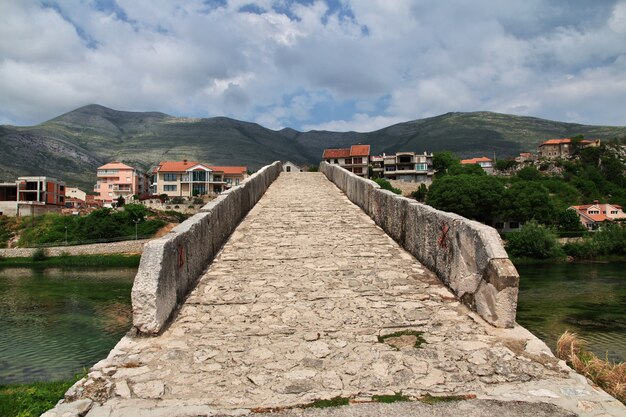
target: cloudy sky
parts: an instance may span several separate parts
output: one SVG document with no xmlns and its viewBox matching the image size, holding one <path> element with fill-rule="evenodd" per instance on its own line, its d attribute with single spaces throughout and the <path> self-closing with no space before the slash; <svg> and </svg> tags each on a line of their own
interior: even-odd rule
<svg viewBox="0 0 626 417">
<path fill-rule="evenodd" d="M 451 112 L 485 110 L 591 124 L 626 125 L 626 0 L 262 0 L 258 1 L 240 0 L 0 0 L 0 124 L 35 124 L 86 104 L 96 103 L 119 110 L 159 111 L 178 116 L 207 117 L 224 115 L 274 128 L 316 129 L 370 131 L 399 122 Z"/>
</svg>

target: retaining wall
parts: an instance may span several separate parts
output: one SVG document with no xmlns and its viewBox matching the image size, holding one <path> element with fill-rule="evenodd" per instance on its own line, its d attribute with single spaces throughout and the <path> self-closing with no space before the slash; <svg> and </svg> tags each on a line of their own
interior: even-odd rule
<svg viewBox="0 0 626 417">
<path fill-rule="evenodd" d="M 202 207 L 199 213 L 186 220 L 162 238 L 153 240 L 145 245 L 139 268 L 132 291 L 133 325 L 141 334 L 159 334 L 175 309 L 195 286 L 197 281 L 241 220 L 262 196 L 282 170 L 282 164 L 278 161 L 263 168 L 245 180 L 242 184 L 222 193 L 219 197 Z"/>
<path fill-rule="evenodd" d="M 381 189 L 375 182 L 361 178 L 340 167 L 322 162 L 319 169 L 345 193 L 350 200 L 361 208 L 389 235 L 428 268 L 435 272 L 442 282 L 450 288 L 462 302 L 475 311 L 488 322 L 497 327 L 513 327 L 515 320 L 519 281 L 519 275 L 508 257 L 500 237 L 495 229 L 455 214 L 441 211 L 415 201 Z"/>
<path fill-rule="evenodd" d="M 147 240 L 132 240 L 108 243 L 89 244 L 83 245 L 68 246 L 48 247 L 44 248 L 46 256 L 79 255 L 123 254 L 132 253 L 142 253 L 144 244 L 149 241 Z M 39 249 L 33 248 L 8 248 L 4 249 L 0 249 L 0 256 L 8 258 L 13 257 L 30 257 Z"/>
</svg>

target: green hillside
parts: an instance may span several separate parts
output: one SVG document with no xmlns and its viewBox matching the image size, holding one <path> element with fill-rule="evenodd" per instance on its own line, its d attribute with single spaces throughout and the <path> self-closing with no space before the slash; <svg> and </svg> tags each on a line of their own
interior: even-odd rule
<svg viewBox="0 0 626 417">
<path fill-rule="evenodd" d="M 118 111 L 97 105 L 87 105 L 38 125 L 29 127 L 0 126 L 0 180 L 11 180 L 19 175 L 49 175 L 65 180 L 70 186 L 77 185 L 89 191 L 95 182 L 95 169 L 110 160 L 119 160 L 145 170 L 162 160 L 188 159 L 223 165 L 245 165 L 254 170 L 274 160 L 290 160 L 296 163 L 317 163 L 325 147 L 348 146 L 355 143 L 370 143 L 373 153 L 390 153 L 400 150 L 423 152 L 427 151 L 450 150 L 462 156 L 492 155 L 495 151 L 499 157 L 515 155 L 522 151 L 532 150 L 543 140 L 556 137 L 567 137 L 582 134 L 589 138 L 609 139 L 626 137 L 626 127 L 589 126 L 486 112 L 454 113 L 398 124 L 370 133 L 314 131 L 302 133 L 292 129 L 274 131 L 255 124 L 222 117 L 203 119 L 173 117 L 162 113 Z"/>
</svg>

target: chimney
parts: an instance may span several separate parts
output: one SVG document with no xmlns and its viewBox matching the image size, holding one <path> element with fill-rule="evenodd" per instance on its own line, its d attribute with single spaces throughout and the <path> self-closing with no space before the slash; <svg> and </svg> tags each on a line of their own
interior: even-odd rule
<svg viewBox="0 0 626 417">
<path fill-rule="evenodd" d="M 599 205 L 599 200 L 594 200 L 593 203 L 597 205 L 598 203 Z"/>
<path fill-rule="evenodd" d="M 185 158 L 183 161 L 184 166 L 185 165 L 187 165 L 187 161 Z"/>
</svg>

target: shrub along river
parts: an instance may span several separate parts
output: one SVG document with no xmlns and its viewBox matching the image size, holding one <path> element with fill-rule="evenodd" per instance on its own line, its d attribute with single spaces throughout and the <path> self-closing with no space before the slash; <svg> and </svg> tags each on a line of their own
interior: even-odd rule
<svg viewBox="0 0 626 417">
<path fill-rule="evenodd" d="M 130 292 L 136 268 L 5 268 L 0 270 L 0 384 L 67 379 L 105 357 L 111 349 L 131 326 Z M 624 274 L 626 263 L 574 264 L 529 265 L 518 268 L 522 277 L 518 314 L 518 321 L 554 348 L 556 338 L 568 328 L 590 341 L 590 349 L 603 358 L 607 352 L 609 359 L 622 361 L 626 360 L 626 288 Z"/>
</svg>

